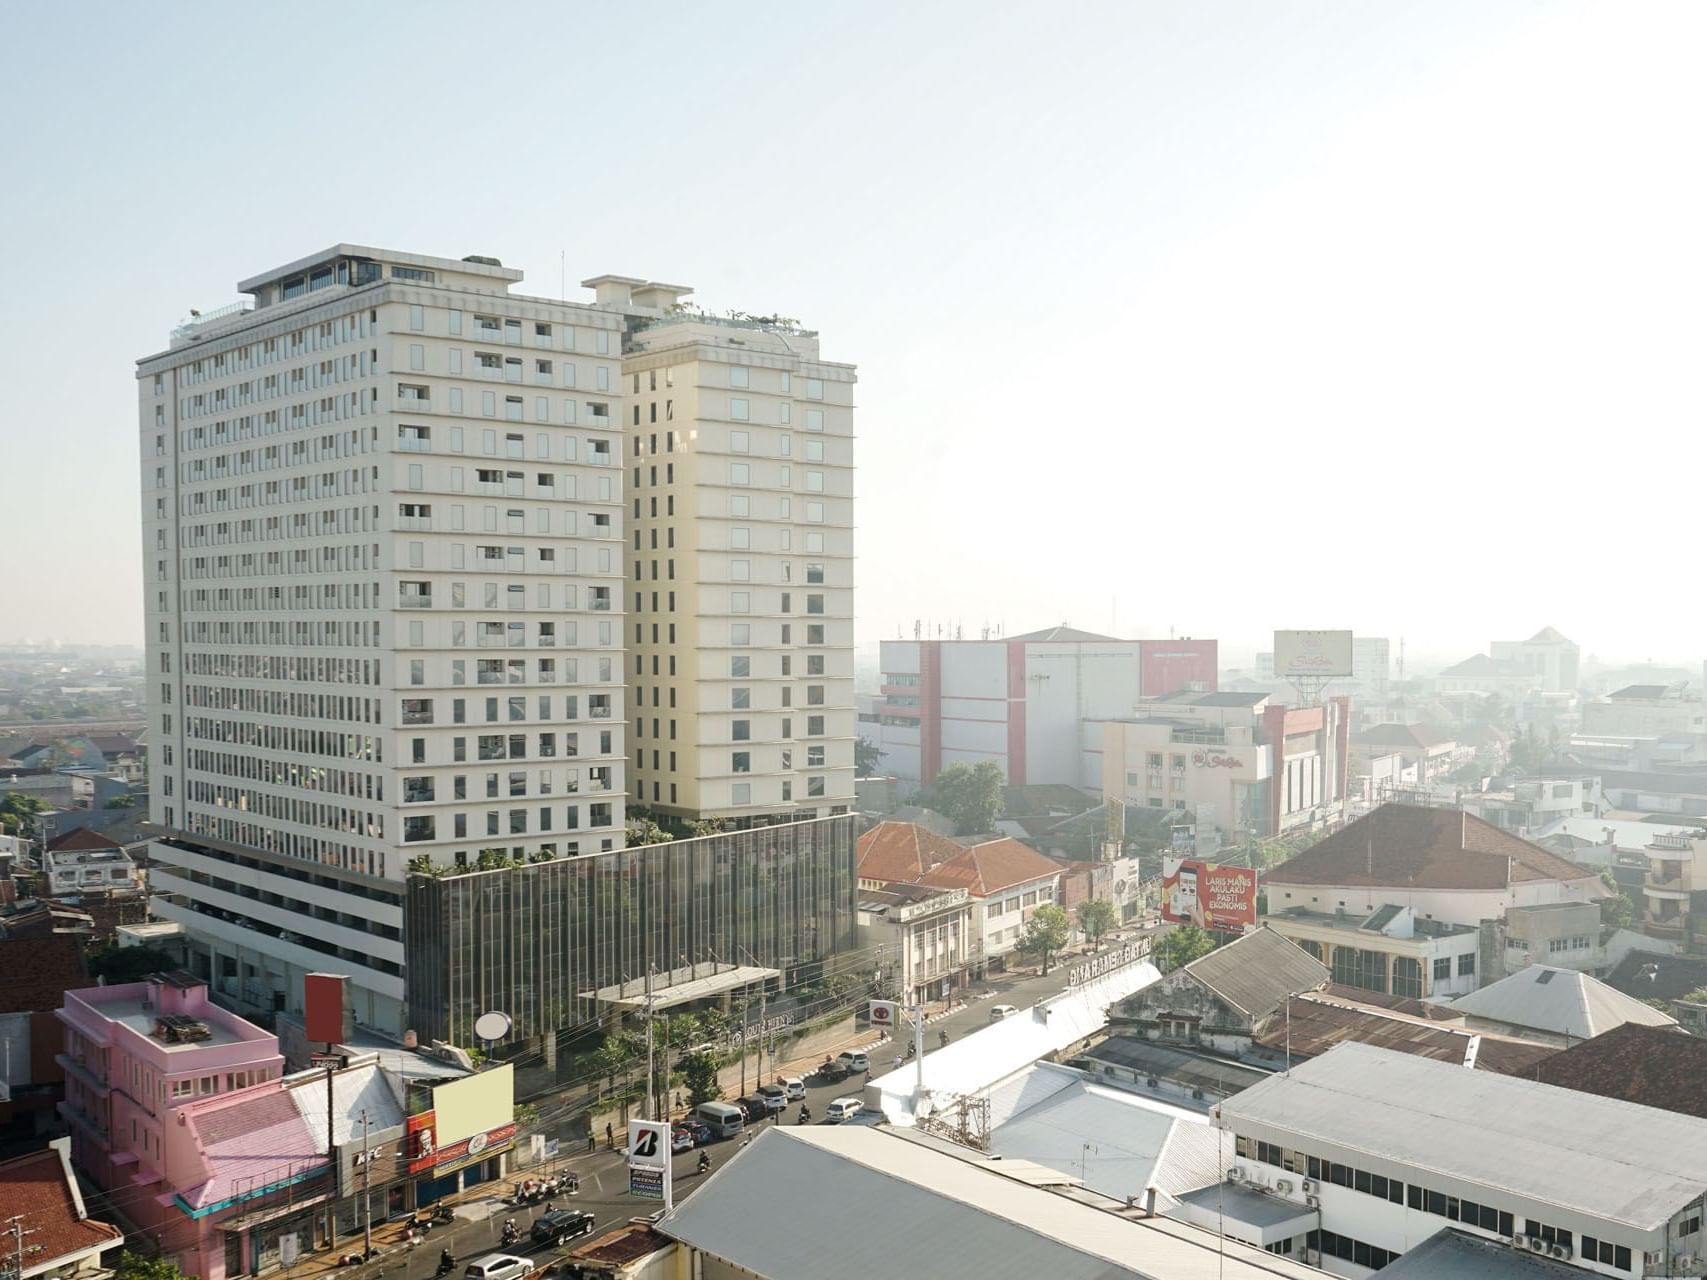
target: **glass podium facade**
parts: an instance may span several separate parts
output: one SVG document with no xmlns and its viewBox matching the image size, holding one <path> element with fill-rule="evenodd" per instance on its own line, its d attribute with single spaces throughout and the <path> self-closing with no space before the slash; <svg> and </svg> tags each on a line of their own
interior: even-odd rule
<svg viewBox="0 0 1707 1280">
<path fill-rule="evenodd" d="M 440 876 L 410 875 L 406 886 L 404 920 L 409 1025 L 421 1039 L 473 1045 L 473 1021 L 486 1010 L 508 1013 L 517 1039 L 575 1027 L 598 1016 L 592 992 L 645 978 L 649 966 L 660 974 L 703 963 L 798 968 L 854 947 L 856 886 L 855 816 L 842 815 L 489 871 Z"/>
</svg>

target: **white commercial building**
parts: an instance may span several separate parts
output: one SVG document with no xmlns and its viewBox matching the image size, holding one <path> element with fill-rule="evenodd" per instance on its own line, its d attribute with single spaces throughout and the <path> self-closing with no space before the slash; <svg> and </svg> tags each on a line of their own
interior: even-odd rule
<svg viewBox="0 0 1707 1280">
<path fill-rule="evenodd" d="M 628 316 L 627 352 L 622 368 L 629 400 L 631 654 L 630 669 L 634 802 L 681 820 L 715 818 L 739 827 L 846 813 L 854 801 L 856 718 L 853 684 L 853 366 L 821 359 L 818 335 L 780 317 L 716 317 L 684 306 L 687 288 L 604 275 L 584 282 L 596 290 L 598 303 Z"/>
<path fill-rule="evenodd" d="M 300 1008 L 302 974 L 324 968 L 350 974 L 356 1019 L 393 1034 L 403 1031 L 402 890 L 407 865 L 475 865 L 483 851 L 524 859 L 609 850 L 623 843 L 625 775 L 623 313 L 509 292 L 523 274 L 489 258 L 447 259 L 341 244 L 239 283 L 254 302 L 195 317 L 138 367 L 151 759 L 156 912 L 187 927 L 193 968 L 225 998 L 259 1010 Z"/>
<path fill-rule="evenodd" d="M 1081 748 L 1083 722 L 1129 715 L 1140 698 L 1141 643 L 1062 627 L 1017 636 L 976 640 L 923 639 L 882 641 L 880 659 L 883 702 L 878 709 L 882 770 L 907 781 L 929 784 L 942 769 L 954 765 L 995 761 L 1009 784 L 1063 784 L 1101 789 L 1100 738 L 1089 753 Z"/>
<path fill-rule="evenodd" d="M 1707 1120 L 1409 1054 L 1348 1042 L 1223 1101 L 1219 1123 L 1234 1134 L 1240 1159 L 1228 1179 L 1264 1192 L 1259 1203 L 1266 1216 L 1282 1206 L 1318 1219 L 1303 1237 L 1303 1259 L 1344 1276 L 1364 1277 L 1447 1227 L 1612 1277 L 1696 1277 L 1703 1274 L 1703 1211 L 1707 1189 Z M 1230 1206 L 1228 1234 L 1248 1239 Z"/>
</svg>

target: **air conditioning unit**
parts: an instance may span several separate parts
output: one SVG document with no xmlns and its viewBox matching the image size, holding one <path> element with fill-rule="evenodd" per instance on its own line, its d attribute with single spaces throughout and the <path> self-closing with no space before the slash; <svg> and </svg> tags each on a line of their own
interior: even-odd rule
<svg viewBox="0 0 1707 1280">
<path fill-rule="evenodd" d="M 1573 1252 L 1571 1247 L 1560 1244 L 1556 1244 L 1551 1246 L 1549 1251 L 1551 1256 L 1556 1259 L 1571 1259 Z"/>
<path fill-rule="evenodd" d="M 1307 1265 L 1319 1265 L 1321 1258 L 1320 1250 L 1310 1249 L 1306 1248 L 1303 1252 L 1302 1261 Z"/>
<path fill-rule="evenodd" d="M 1530 1236 L 1528 1239 L 1528 1246 L 1531 1251 L 1539 1253 L 1546 1252 L 1548 1246 L 1546 1241 L 1542 1237 L 1536 1236 Z"/>
<path fill-rule="evenodd" d="M 1674 1258 L 1673 1269 L 1677 1271 L 1687 1273 L 1695 1269 L 1700 1261 L 1695 1255 L 1681 1255 Z"/>
<path fill-rule="evenodd" d="M 1231 1183 L 1238 1183 L 1244 1181 L 1246 1176 L 1246 1172 L 1244 1168 L 1240 1166 L 1234 1166 L 1227 1171 L 1226 1180 Z"/>
<path fill-rule="evenodd" d="M 1316 1209 L 1320 1207 L 1320 1201 L 1318 1196 L 1314 1195 L 1306 1195 L 1306 1207 Z"/>
<path fill-rule="evenodd" d="M 1644 1255 L 1644 1265 L 1649 1268 L 1656 1268 L 1662 1265 L 1664 1259 L 1663 1252 L 1659 1251 L 1647 1251 Z"/>
<path fill-rule="evenodd" d="M 1278 1179 L 1273 1186 L 1277 1194 L 1284 1195 L 1289 1195 L 1293 1190 L 1293 1184 L 1291 1180 L 1287 1179 Z"/>
<path fill-rule="evenodd" d="M 1512 1242 L 1515 1247 L 1520 1249 L 1527 1246 L 1530 1238 L 1526 1235 L 1519 1233 L 1512 1236 Z"/>
<path fill-rule="evenodd" d="M 1318 1183 L 1310 1179 L 1305 1179 L 1302 1183 L 1301 1190 L 1306 1193 L 1314 1193 L 1318 1188 Z"/>
</svg>

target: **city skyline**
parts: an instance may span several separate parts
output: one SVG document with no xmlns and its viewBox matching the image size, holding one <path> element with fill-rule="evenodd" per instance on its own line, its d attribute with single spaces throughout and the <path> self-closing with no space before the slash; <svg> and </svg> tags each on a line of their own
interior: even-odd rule
<svg viewBox="0 0 1707 1280">
<path fill-rule="evenodd" d="M 405 72 L 358 82 L 310 52 L 317 15 L 407 63 L 450 49 L 449 7 L 424 4 L 406 32 L 373 15 L 309 5 L 289 31 L 237 14 L 215 32 L 189 15 L 31 11 L 6 58 L 7 96 L 57 124 L 7 145 L 43 182 L 0 216 L 18 246 L 5 347 L 20 372 L 53 367 L 62 335 L 79 333 L 77 396 L 20 375 L 6 426 L 6 523 L 14 541 L 51 528 L 59 555 L 99 572 L 97 592 L 50 557 L 16 567 L 12 591 L 40 616 L 19 630 L 96 643 L 141 643 L 141 585 L 129 420 L 135 353 L 163 349 L 172 324 L 229 302 L 242 273 L 341 241 L 407 245 L 433 254 L 489 253 L 526 272 L 533 292 L 587 299 L 572 282 L 593 270 L 643 267 L 695 282 L 705 308 L 776 308 L 837 336 L 838 356 L 860 365 L 862 527 L 855 638 L 865 647 L 922 617 L 1022 630 L 1062 622 L 1128 636 L 1205 635 L 1254 652 L 1272 626 L 1351 626 L 1445 658 L 1553 624 L 1597 655 L 1695 664 L 1690 627 L 1594 598 L 1629 571 L 1630 551 L 1573 511 L 1585 500 L 1606 511 L 1601 463 L 1691 465 L 1686 371 L 1702 325 L 1681 303 L 1707 272 L 1692 235 L 1701 179 L 1669 162 L 1701 104 L 1684 59 L 1704 16 L 1685 5 L 1622 12 L 1513 3 L 1290 12 L 1252 5 L 1088 9 L 1094 42 L 1050 16 L 1014 8 L 974 25 L 964 4 L 851 19 L 822 11 L 767 29 L 762 5 L 740 43 L 717 12 L 673 7 L 666 22 L 523 7 L 508 11 L 536 28 L 504 89 L 411 90 Z M 194 82 L 264 34 L 298 91 L 289 112 L 184 110 L 208 159 L 204 178 L 110 128 L 116 103 L 157 101 L 160 83 Z M 632 48 L 644 29 L 649 79 L 607 109 L 636 145 L 583 144 L 565 123 L 605 111 L 586 69 L 602 47 Z M 382 149 L 301 147 L 401 98 L 410 106 Z M 468 180 L 436 178 L 425 202 L 367 180 L 375 161 L 434 176 L 447 153 L 481 158 Z M 601 194 L 579 171 L 595 154 L 612 187 L 691 193 L 697 217 Z M 709 97 L 728 127 L 705 149 L 668 142 L 683 112 Z M 1354 594 L 1355 611 L 1320 603 L 1338 584 Z M 1300 563 L 1321 594 L 1300 608 Z"/>
</svg>

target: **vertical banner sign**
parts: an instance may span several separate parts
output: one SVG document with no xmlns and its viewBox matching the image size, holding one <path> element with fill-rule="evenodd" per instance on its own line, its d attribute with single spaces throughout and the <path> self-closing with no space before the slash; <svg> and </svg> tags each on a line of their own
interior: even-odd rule
<svg viewBox="0 0 1707 1280">
<path fill-rule="evenodd" d="M 1251 868 L 1228 866 L 1191 859 L 1176 862 L 1168 858 L 1164 863 L 1162 916 L 1166 921 L 1224 931 L 1240 931 L 1256 923 L 1257 872 Z"/>
<path fill-rule="evenodd" d="M 869 1009 L 869 1024 L 874 1028 L 885 1030 L 893 1030 L 896 1025 L 896 1014 L 897 1006 L 894 1002 L 880 1001 L 871 1001 Z"/>
<path fill-rule="evenodd" d="M 670 1175 L 670 1136 L 668 1123 L 662 1121 L 630 1119 L 628 1130 L 628 1157 L 629 1193 L 639 1198 L 667 1201 Z"/>
</svg>

